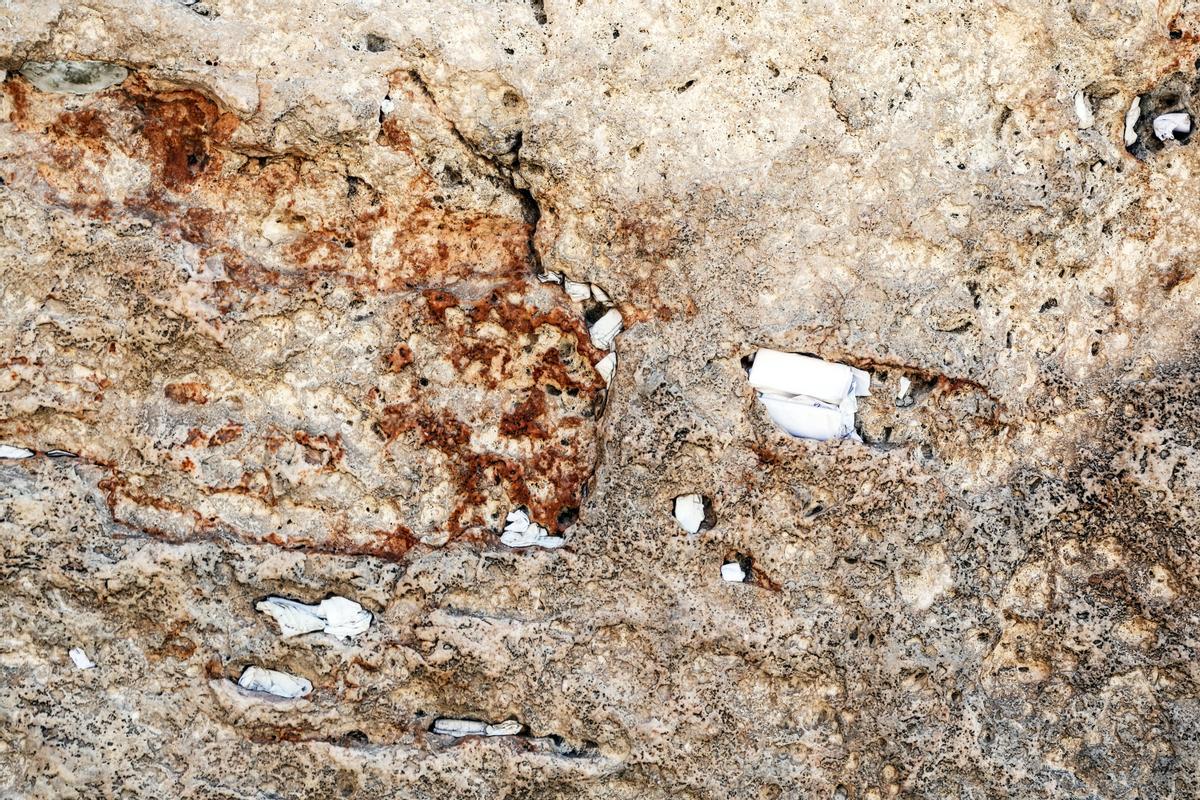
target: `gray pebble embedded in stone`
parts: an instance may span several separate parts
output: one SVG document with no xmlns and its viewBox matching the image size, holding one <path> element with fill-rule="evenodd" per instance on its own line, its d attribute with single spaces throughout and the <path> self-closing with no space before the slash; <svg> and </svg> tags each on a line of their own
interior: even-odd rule
<svg viewBox="0 0 1200 800">
<path fill-rule="evenodd" d="M 20 74 L 41 91 L 82 95 L 100 91 L 122 82 L 128 75 L 128 70 L 122 66 L 98 61 L 57 61 L 53 62 L 27 62 L 20 68 Z"/>
</svg>

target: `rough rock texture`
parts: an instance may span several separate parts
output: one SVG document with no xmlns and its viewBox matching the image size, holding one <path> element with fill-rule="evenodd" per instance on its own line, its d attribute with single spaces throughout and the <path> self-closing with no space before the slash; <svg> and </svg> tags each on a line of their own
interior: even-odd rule
<svg viewBox="0 0 1200 800">
<path fill-rule="evenodd" d="M 4 797 L 1181 798 L 1200 797 L 1200 424 L 1198 144 L 1153 141 L 1149 114 L 1199 109 L 1200 17 L 1189 3 L 640 3 L 155 0 L 17 0 L 0 14 L 0 442 L 39 453 L 0 462 L 0 787 Z M 760 346 L 815 354 L 871 370 L 875 384 L 858 417 L 865 444 L 794 441 L 773 427 L 747 385 L 742 361 Z M 312 603 L 338 593 L 374 612 L 372 629 L 349 644 L 318 633 L 284 640 L 254 603 L 272 594 Z M 586 329 L 603 310 L 535 277 L 546 269 L 603 286 L 625 316 L 616 376 L 606 389 Z M 506 512 L 517 506 L 568 541 L 562 550 L 507 549 L 497 539 Z M 237 689 L 236 678 L 251 664 L 310 679 L 309 696 L 284 702 Z M 430 732 L 437 717 L 521 722 L 520 735 L 454 738 Z M 694 491 L 710 498 L 716 524 L 690 537 L 672 519 L 672 498 Z M 1135 145 L 1124 148 L 1124 112 L 1143 96 Z M 722 581 L 725 560 L 750 566 L 750 583 Z M 912 382 L 911 404 L 895 401 L 901 377 Z M 76 668 L 74 646 L 98 666 Z"/>
</svg>

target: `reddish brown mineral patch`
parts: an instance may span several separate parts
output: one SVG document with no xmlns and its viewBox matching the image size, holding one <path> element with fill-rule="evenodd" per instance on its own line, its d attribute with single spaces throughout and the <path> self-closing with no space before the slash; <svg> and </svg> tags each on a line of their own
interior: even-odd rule
<svg viewBox="0 0 1200 800">
<path fill-rule="evenodd" d="M 194 382 L 168 383 L 164 388 L 164 393 L 167 398 L 176 403 L 206 404 L 208 400 L 207 387 L 203 384 Z"/>
<path fill-rule="evenodd" d="M 219 446 L 227 444 L 235 440 L 240 437 L 243 429 L 242 424 L 232 423 L 222 427 L 212 434 L 209 440 L 210 446 Z"/>
<path fill-rule="evenodd" d="M 19 77 L 4 83 L 15 112 L 8 125 L 15 155 L 5 161 L 7 192 L 34 208 L 71 209 L 82 225 L 105 231 L 61 295 L 79 321 L 118 332 L 90 365 L 68 354 L 39 368 L 59 376 L 90 369 L 78 388 L 114 462 L 104 486 L 115 521 L 173 540 L 230 535 L 290 548 L 402 558 L 417 543 L 490 544 L 512 507 L 526 505 L 537 522 L 557 531 L 573 523 L 596 458 L 596 418 L 605 386 L 593 367 L 605 354 L 592 347 L 582 312 L 559 288 L 538 285 L 530 255 L 531 226 L 517 198 L 496 199 L 496 175 L 457 175 L 454 186 L 480 185 L 451 204 L 429 166 L 435 161 L 397 119 L 446 125 L 418 90 L 393 93 L 420 107 L 385 121 L 375 159 L 334 151 L 297 155 L 234 142 L 242 123 L 201 92 L 152 85 L 134 76 L 113 90 L 70 100 L 32 90 Z M 194 368 L 199 358 L 222 375 L 218 418 L 208 383 L 150 377 Z M 107 189 L 112 168 L 142 176 L 118 197 Z M 78 422 L 78 404 L 39 410 L 52 426 L 60 415 Z M 105 401 L 104 387 L 121 385 L 123 402 Z M 464 150 L 459 165 L 479 164 L 478 155 Z M 112 326 L 112 319 L 137 319 L 140 326 Z"/>
</svg>

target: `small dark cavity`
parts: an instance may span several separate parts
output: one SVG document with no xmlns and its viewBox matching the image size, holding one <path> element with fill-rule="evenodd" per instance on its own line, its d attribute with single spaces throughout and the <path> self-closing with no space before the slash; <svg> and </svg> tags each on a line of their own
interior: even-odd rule
<svg viewBox="0 0 1200 800">
<path fill-rule="evenodd" d="M 369 735 L 358 729 L 350 731 L 339 737 L 337 744 L 344 747 L 358 747 L 365 746 L 370 744 Z"/>
<path fill-rule="evenodd" d="M 545 25 L 548 20 L 545 10 L 544 4 L 544 0 L 530 0 L 530 5 L 536 22 L 540 25 Z"/>
<path fill-rule="evenodd" d="M 563 531 L 573 525 L 579 518 L 579 510 L 576 506 L 562 510 L 559 514 L 556 521 L 557 525 L 559 531 Z"/>
<path fill-rule="evenodd" d="M 1168 144 L 1159 140 L 1153 131 L 1153 120 L 1164 114 L 1178 112 L 1187 113 L 1192 121 L 1193 130 L 1186 133 L 1176 133 L 1174 139 L 1182 145 L 1188 144 L 1196 125 L 1196 112 L 1200 107 L 1200 73 L 1188 75 L 1181 71 L 1177 71 L 1162 79 L 1157 86 L 1141 95 L 1140 115 L 1133 128 L 1137 138 L 1133 144 L 1126 146 L 1126 150 L 1139 160 L 1144 160 L 1166 148 Z M 1200 60 L 1195 68 L 1200 71 Z M 1122 136 L 1124 128 L 1122 123 Z"/>
<path fill-rule="evenodd" d="M 1182 30 L 1169 30 L 1169 37 L 1174 40 L 1182 39 L 1183 34 Z"/>
<path fill-rule="evenodd" d="M 696 83 L 695 78 L 687 81 L 676 89 L 677 93 L 682 93 L 686 91 L 692 87 Z"/>
<path fill-rule="evenodd" d="M 608 308 L 602 304 L 598 303 L 592 303 L 585 309 L 584 316 L 585 322 L 589 327 L 593 325 L 607 313 Z"/>
<path fill-rule="evenodd" d="M 391 44 L 386 38 L 375 34 L 367 34 L 365 41 L 367 51 L 374 53 L 384 52 L 391 49 Z"/>
<path fill-rule="evenodd" d="M 711 499 L 706 495 L 702 495 L 702 504 L 704 512 L 704 517 L 699 529 L 701 532 L 713 529 L 717 523 L 717 517 Z"/>
<path fill-rule="evenodd" d="M 1039 309 L 1039 313 L 1043 313 L 1058 306 L 1058 302 L 1056 298 L 1050 298 L 1043 303 Z"/>
</svg>

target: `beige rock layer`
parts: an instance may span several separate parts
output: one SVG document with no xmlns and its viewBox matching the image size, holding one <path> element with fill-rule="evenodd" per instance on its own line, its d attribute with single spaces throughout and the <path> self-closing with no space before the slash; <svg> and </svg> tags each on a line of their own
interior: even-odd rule
<svg viewBox="0 0 1200 800">
<path fill-rule="evenodd" d="M 16 797 L 814 797 L 1193 797 L 1200 794 L 1198 487 L 1196 144 L 1140 139 L 1126 151 L 1123 117 L 1136 96 L 1149 114 L 1196 106 L 1196 10 L 1186 5 L 583 4 L 248 3 L 104 0 L 78 5 L 48 1 L 0 7 L 0 442 L 39 452 L 0 464 L 0 794 Z M 874 383 L 858 414 L 864 444 L 794 441 L 773 427 L 747 384 L 742 360 L 761 346 L 813 354 L 871 371 Z M 317 635 L 282 639 L 254 605 L 270 595 L 311 603 L 336 593 L 373 612 L 372 628 L 349 643 Z M 541 269 L 596 283 L 612 295 L 625 320 L 613 384 L 606 391 L 586 329 L 604 309 L 535 279 Z M 39 90 L 20 67 L 63 60 L 111 62 L 129 70 L 121 83 L 87 94 Z M 518 505 L 568 541 L 560 550 L 510 550 L 497 539 L 506 513 Z M 247 694 L 235 684 L 248 665 L 309 679 L 313 693 L 292 701 Z M 520 722 L 519 735 L 453 738 L 430 732 L 435 718 Z M 707 496 L 717 524 L 688 536 L 671 515 L 675 496 Z M 751 581 L 723 582 L 721 564 L 746 559 Z M 78 646 L 97 666 L 78 670 L 67 653 Z"/>
</svg>

